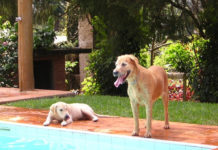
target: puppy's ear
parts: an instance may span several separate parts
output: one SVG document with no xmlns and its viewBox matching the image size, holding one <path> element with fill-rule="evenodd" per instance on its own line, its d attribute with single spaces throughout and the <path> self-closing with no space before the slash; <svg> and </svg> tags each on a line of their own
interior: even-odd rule
<svg viewBox="0 0 218 150">
<path fill-rule="evenodd" d="M 140 63 L 139 62 L 137 58 L 138 57 L 136 57 L 133 55 L 129 55 L 130 60 L 136 65 Z"/>
<path fill-rule="evenodd" d="M 50 107 L 50 111 L 55 114 L 56 114 L 56 110 L 57 106 L 56 104 L 52 104 Z"/>
<path fill-rule="evenodd" d="M 66 103 L 64 107 L 68 112 L 70 109 L 68 103 L 67 105 Z"/>
</svg>

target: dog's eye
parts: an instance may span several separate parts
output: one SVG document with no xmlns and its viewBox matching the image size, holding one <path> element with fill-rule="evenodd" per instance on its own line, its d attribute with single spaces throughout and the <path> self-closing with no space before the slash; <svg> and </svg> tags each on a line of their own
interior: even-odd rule
<svg viewBox="0 0 218 150">
<path fill-rule="evenodd" d="M 60 109 L 60 111 L 63 111 L 63 109 Z"/>
<path fill-rule="evenodd" d="M 123 66 L 121 67 L 124 67 L 128 64 L 125 63 L 120 64 Z"/>
</svg>

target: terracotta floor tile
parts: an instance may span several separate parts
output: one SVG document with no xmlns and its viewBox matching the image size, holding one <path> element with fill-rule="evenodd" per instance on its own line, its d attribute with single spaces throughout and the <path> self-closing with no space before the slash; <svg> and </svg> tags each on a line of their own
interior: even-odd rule
<svg viewBox="0 0 218 150">
<path fill-rule="evenodd" d="M 0 87 L 0 104 L 6 103 L 9 102 L 24 100 L 30 99 L 34 99 L 50 97 L 58 97 L 71 96 L 75 95 L 73 93 L 68 91 L 50 90 L 34 89 L 36 90 L 30 91 L 20 92 L 18 88 L 6 88 Z"/>
</svg>

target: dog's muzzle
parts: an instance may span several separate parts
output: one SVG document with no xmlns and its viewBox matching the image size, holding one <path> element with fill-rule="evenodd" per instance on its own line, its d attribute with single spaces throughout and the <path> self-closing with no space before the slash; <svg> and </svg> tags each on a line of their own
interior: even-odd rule
<svg viewBox="0 0 218 150">
<path fill-rule="evenodd" d="M 114 77 L 118 77 L 119 72 L 117 71 L 113 71 L 113 75 Z"/>
<path fill-rule="evenodd" d="M 65 115 L 64 120 L 68 120 L 70 118 L 69 115 Z"/>
</svg>

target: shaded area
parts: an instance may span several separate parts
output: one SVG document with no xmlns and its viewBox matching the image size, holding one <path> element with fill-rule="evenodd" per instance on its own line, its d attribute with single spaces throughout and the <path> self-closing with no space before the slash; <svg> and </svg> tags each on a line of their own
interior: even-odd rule
<svg viewBox="0 0 218 150">
<path fill-rule="evenodd" d="M 183 123 L 170 122 L 170 129 L 168 130 L 163 129 L 164 123 L 163 121 L 158 121 L 154 120 L 153 123 L 152 135 L 154 139 L 158 139 L 174 141 L 201 144 L 218 145 L 218 126 L 211 126 L 199 125 Z M 118 118 L 99 118 L 99 122 L 85 121 L 76 121 L 66 127 L 62 127 L 59 123 L 55 123 L 55 122 L 51 124 L 52 127 L 63 128 L 88 131 L 106 133 L 113 134 L 117 134 L 130 136 L 134 125 L 133 122 L 133 118 L 116 117 Z M 46 118 L 48 113 L 48 110 L 27 109 L 21 108 L 4 106 L 0 106 L 0 120 L 20 123 L 24 123 L 38 125 L 42 126 L 42 125 Z M 145 132 L 144 126 L 146 121 L 142 119 L 140 121 L 140 135 L 142 138 Z"/>
</svg>

